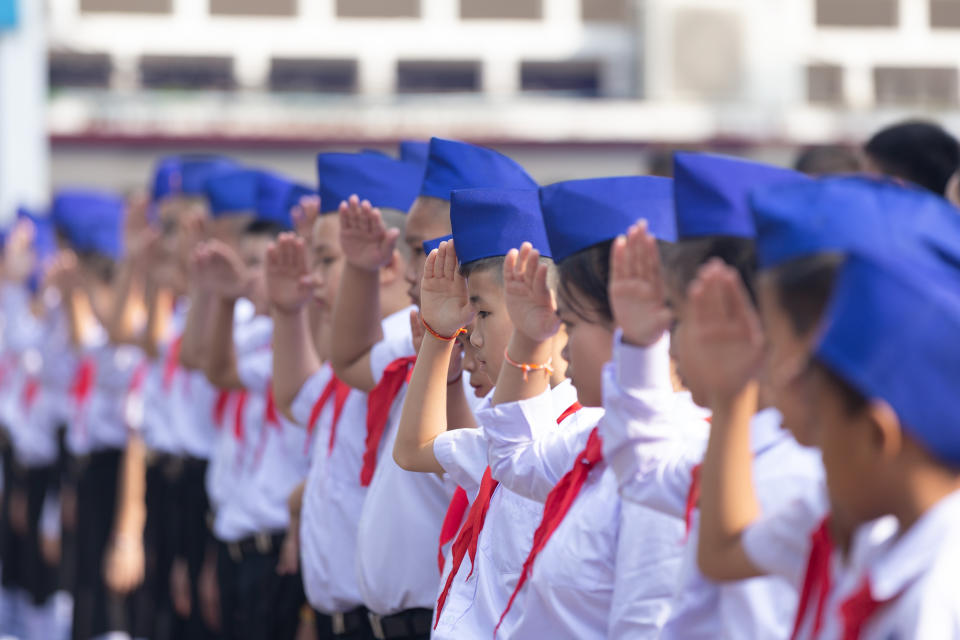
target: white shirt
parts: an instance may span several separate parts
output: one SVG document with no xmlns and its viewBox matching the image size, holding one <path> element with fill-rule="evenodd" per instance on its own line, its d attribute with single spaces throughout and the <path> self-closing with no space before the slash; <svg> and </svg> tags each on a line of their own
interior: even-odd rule
<svg viewBox="0 0 960 640">
<path fill-rule="evenodd" d="M 436 555 L 441 525 L 452 495 L 451 489 L 437 475 L 406 472 L 398 466 L 391 455 L 394 445 L 405 393 L 405 386 L 393 404 L 380 446 L 377 464 L 363 507 L 357 533 L 357 561 L 358 581 L 364 604 L 374 613 L 385 615 L 412 608 L 432 608 L 435 603 L 438 582 Z M 396 358 L 414 355 L 407 308 L 384 319 L 385 338 L 370 351 L 371 369 L 375 381 L 379 381 L 386 366 Z"/>
<path fill-rule="evenodd" d="M 683 527 L 682 520 L 648 508 L 621 504 L 613 471 L 602 461 L 595 466 L 567 514 L 537 558 L 527 582 L 514 606 L 523 611 L 507 638 L 655 638 L 666 620 L 681 564 Z M 551 486 L 571 468 L 594 426 L 602 419 L 602 411 L 584 409 L 576 414 L 580 427 L 580 438 L 572 439 L 555 430 L 534 439 L 537 425 L 548 424 L 553 409 L 548 392 L 527 400 L 499 405 L 478 415 L 490 439 L 491 467 L 497 466 L 502 483 L 518 492 L 531 491 L 534 498 L 541 495 L 544 486 Z"/>
<path fill-rule="evenodd" d="M 622 496 L 681 518 L 684 514 L 693 468 L 702 458 L 703 441 L 690 439 L 677 442 L 668 423 L 679 416 L 665 401 L 671 394 L 668 388 L 657 389 L 657 368 L 663 373 L 669 370 L 668 337 L 648 349 L 625 345 L 618 334 L 613 361 L 605 369 L 605 403 L 610 412 L 603 424 L 604 445 L 615 464 Z M 778 575 L 718 585 L 702 576 L 697 565 L 699 512 L 693 513 L 682 576 L 670 618 L 663 630 L 662 638 L 711 638 L 722 637 L 781 638 L 789 635 L 797 603 L 797 584 Z M 780 425 L 780 414 L 773 409 L 760 412 L 751 422 L 751 444 L 754 455 L 754 475 L 760 507 L 768 513 L 777 509 L 786 500 L 814 500 L 822 487 L 823 473 L 818 453 L 799 446 Z M 671 441 L 678 446 L 663 445 Z M 656 417 L 666 418 L 666 424 Z"/>
<path fill-rule="evenodd" d="M 145 444 L 150 450 L 170 454 L 180 454 L 182 447 L 177 436 L 178 424 L 182 417 L 176 414 L 177 404 L 182 401 L 178 393 L 184 382 L 186 371 L 177 364 L 169 377 L 167 371 L 173 342 L 183 331 L 186 310 L 183 304 L 177 304 L 173 314 L 169 333 L 158 347 L 158 357 L 148 362 L 146 374 L 142 384 L 143 416 L 140 431 Z"/>
<path fill-rule="evenodd" d="M 543 503 L 523 497 L 499 485 L 493 493 L 483 527 L 478 540 L 476 559 L 472 566 L 469 557 L 465 557 L 451 585 L 441 616 L 432 634 L 432 638 L 489 638 L 506 606 L 519 578 L 523 563 L 531 549 L 534 531 L 542 519 Z M 475 495 L 488 462 L 487 443 L 482 425 L 475 429 L 460 429 L 440 434 L 434 442 L 435 455 L 447 473 L 471 495 Z M 577 401 L 576 391 L 567 380 L 552 390 L 554 412 L 558 418 Z M 500 629 L 505 638 L 520 616 L 521 608 L 512 608 Z M 558 427 L 554 419 L 554 429 L 568 429 L 574 421 L 568 416 Z M 440 586 L 441 592 L 452 566 L 446 563 Z M 477 410 L 489 405 L 492 391 Z"/>
</svg>

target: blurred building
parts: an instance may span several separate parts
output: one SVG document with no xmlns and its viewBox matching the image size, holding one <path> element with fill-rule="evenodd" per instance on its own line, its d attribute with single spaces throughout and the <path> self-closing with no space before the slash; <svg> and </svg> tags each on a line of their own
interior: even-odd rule
<svg viewBox="0 0 960 640">
<path fill-rule="evenodd" d="M 858 142 L 884 123 L 907 116 L 930 116 L 959 129 L 960 0 L 47 0 L 50 99 L 48 119 L 54 147 L 54 182 L 92 177 L 101 181 L 141 170 L 151 155 L 168 148 L 224 148 L 283 165 L 307 177 L 314 151 L 326 146 L 388 146 L 398 139 L 445 135 L 494 144 L 529 162 L 542 180 L 571 176 L 569 152 L 577 152 L 577 176 L 637 171 L 649 160 L 639 149 L 699 145 L 749 150 L 784 160 L 795 145 L 832 141 Z M 111 164 L 78 164 L 78 158 L 106 149 L 123 149 L 125 159 Z"/>
</svg>

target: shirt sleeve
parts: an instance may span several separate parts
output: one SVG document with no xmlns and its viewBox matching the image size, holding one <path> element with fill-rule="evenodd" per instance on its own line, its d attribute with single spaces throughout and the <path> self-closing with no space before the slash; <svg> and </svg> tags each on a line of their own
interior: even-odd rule
<svg viewBox="0 0 960 640">
<path fill-rule="evenodd" d="M 487 442 L 481 427 L 476 428 L 462 428 L 443 432 L 436 437 L 433 444 L 434 455 L 452 481 L 461 487 L 470 495 L 476 494 L 487 466 Z"/>
<path fill-rule="evenodd" d="M 259 393 L 266 393 L 272 377 L 272 352 L 266 348 L 244 356 L 237 355 L 237 371 L 240 381 L 247 390 Z"/>
<path fill-rule="evenodd" d="M 7 348 L 16 353 L 20 353 L 36 346 L 40 343 L 41 327 L 39 323 L 30 311 L 29 303 L 30 303 L 29 293 L 24 287 L 12 285 L 5 285 L 0 290 L 0 307 L 6 320 L 3 326 L 4 330 L 4 341 Z"/>
<path fill-rule="evenodd" d="M 616 572 L 608 638 L 615 639 L 657 638 L 670 613 L 683 560 L 683 525 L 681 520 L 641 505 L 624 502 L 621 507 L 620 528 L 617 544 Z"/>
<path fill-rule="evenodd" d="M 322 367 L 311 376 L 301 387 L 293 401 L 290 411 L 292 416 L 300 426 L 307 427 L 315 404 L 322 394 L 331 377 L 330 367 Z"/>
<path fill-rule="evenodd" d="M 619 330 L 615 339 L 613 360 L 605 366 L 603 374 L 604 406 L 607 412 L 600 424 L 600 433 L 603 439 L 605 459 L 615 472 L 621 494 L 625 499 L 678 517 L 683 515 L 691 483 L 693 467 L 700 462 L 705 445 L 706 423 L 681 408 L 678 396 L 673 390 L 670 372 L 669 337 L 665 336 L 648 349 L 624 344 Z"/>
<path fill-rule="evenodd" d="M 370 352 L 370 363 L 372 376 L 375 382 L 379 383 L 386 367 L 396 359 L 415 355 L 411 334 L 409 328 L 405 331 L 400 331 L 385 335 L 385 339 L 374 345 Z"/>
<path fill-rule="evenodd" d="M 556 483 L 570 470 L 577 455 L 584 447 L 594 424 L 586 424 L 580 429 L 557 429 L 551 389 L 533 398 L 493 406 L 478 412 L 477 419 L 483 427 L 488 443 L 488 457 L 493 477 L 510 490 L 526 498 L 543 502 Z"/>
<path fill-rule="evenodd" d="M 741 536 L 741 543 L 747 556 L 756 567 L 771 575 L 781 576 L 799 589 L 802 583 L 811 546 L 812 535 L 826 514 L 820 500 L 797 498 L 769 515 L 762 516 L 748 527 Z"/>
</svg>

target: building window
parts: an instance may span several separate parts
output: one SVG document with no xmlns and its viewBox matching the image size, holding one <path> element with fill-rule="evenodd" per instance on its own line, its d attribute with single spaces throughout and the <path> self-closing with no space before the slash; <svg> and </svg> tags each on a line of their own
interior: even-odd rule
<svg viewBox="0 0 960 640">
<path fill-rule="evenodd" d="M 807 96 L 810 103 L 837 105 L 844 103 L 843 76 L 843 68 L 838 65 L 824 64 L 816 64 L 807 66 Z"/>
<path fill-rule="evenodd" d="M 476 61 L 398 61 L 397 92 L 402 93 L 474 92 L 480 90 L 480 63 Z"/>
<path fill-rule="evenodd" d="M 420 14 L 420 0 L 336 0 L 336 15 L 341 18 L 418 18 Z"/>
<path fill-rule="evenodd" d="M 70 87 L 93 88 L 109 88 L 112 69 L 112 61 L 108 54 L 85 54 L 58 52 L 51 52 L 48 57 L 48 75 L 50 87 L 54 89 Z"/>
<path fill-rule="evenodd" d="M 170 13 L 172 9 L 172 0 L 80 0 L 80 11 L 85 13 L 108 12 L 151 13 Z"/>
<path fill-rule="evenodd" d="M 460 0 L 460 16 L 464 19 L 540 19 L 542 15 L 542 0 Z"/>
<path fill-rule="evenodd" d="M 292 91 L 334 93 L 355 93 L 357 88 L 358 66 L 356 60 L 335 60 L 275 58 L 271 60 L 268 83 L 272 91 Z"/>
<path fill-rule="evenodd" d="M 225 16 L 292 16 L 296 15 L 297 5 L 296 0 L 209 0 L 209 10 L 211 14 Z"/>
<path fill-rule="evenodd" d="M 895 27 L 898 23 L 898 0 L 816 0 L 816 25 L 826 27 Z"/>
<path fill-rule="evenodd" d="M 235 81 L 233 75 L 233 62 L 231 57 L 201 56 L 175 56 L 145 55 L 140 58 L 141 83 L 143 87 L 155 89 L 212 89 L 223 90 L 235 88 Z"/>
<path fill-rule="evenodd" d="M 521 62 L 521 89 L 526 92 L 539 92 L 554 93 L 587 97 L 596 97 L 600 94 L 601 76 L 600 64 L 595 61 L 576 62 Z"/>
<path fill-rule="evenodd" d="M 960 0 L 930 0 L 930 6 L 929 11 L 931 28 L 960 28 Z"/>
<path fill-rule="evenodd" d="M 880 105 L 901 106 L 958 106 L 958 69 L 948 67 L 936 68 L 877 67 L 873 72 L 876 104 Z"/>
<path fill-rule="evenodd" d="M 581 0 L 581 16 L 583 21 L 618 22 L 626 21 L 629 15 L 627 0 Z"/>
</svg>

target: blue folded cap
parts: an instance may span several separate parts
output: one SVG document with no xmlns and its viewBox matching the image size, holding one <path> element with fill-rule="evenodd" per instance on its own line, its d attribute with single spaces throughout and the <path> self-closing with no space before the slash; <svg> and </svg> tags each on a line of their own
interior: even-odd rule
<svg viewBox="0 0 960 640">
<path fill-rule="evenodd" d="M 182 194 L 190 196 L 205 196 L 206 184 L 209 179 L 221 173 L 235 170 L 240 168 L 233 160 L 219 156 L 181 156 L 180 161 L 180 190 Z"/>
<path fill-rule="evenodd" d="M 410 140 L 406 140 L 399 143 L 399 153 L 401 161 L 412 163 L 425 169 L 428 159 L 430 146 L 429 142 Z"/>
<path fill-rule="evenodd" d="M 95 251 L 115 257 L 120 255 L 122 248 L 122 227 L 125 210 L 125 203 L 119 195 L 91 190 L 71 189 L 61 191 L 55 196 L 51 213 L 51 219 L 54 225 L 77 251 Z"/>
<path fill-rule="evenodd" d="M 456 190 L 479 188 L 521 189 L 536 189 L 538 185 L 517 162 L 494 150 L 462 142 L 436 138 L 431 139 L 426 167 L 419 195 L 434 197 L 449 201 L 451 192 Z"/>
<path fill-rule="evenodd" d="M 302 198 L 310 195 L 315 196 L 319 194 L 317 190 L 298 183 L 291 183 L 287 195 L 287 200 L 285 208 L 288 212 L 294 207 L 299 205 Z"/>
<path fill-rule="evenodd" d="M 295 185 L 292 181 L 284 176 L 268 172 L 261 172 L 259 177 L 257 190 L 256 221 L 279 225 L 283 228 L 288 230 L 293 228 L 293 222 L 290 212 L 292 195 Z"/>
<path fill-rule="evenodd" d="M 428 255 L 435 249 L 438 249 L 441 243 L 453 239 L 452 233 L 432 239 L 423 241 L 422 246 L 424 253 Z"/>
<path fill-rule="evenodd" d="M 336 211 L 341 202 L 356 194 L 361 200 L 369 200 L 373 206 L 406 212 L 416 198 L 423 170 L 415 165 L 380 154 L 321 153 L 317 157 L 317 166 L 320 188 L 321 206 L 325 212 Z"/>
<path fill-rule="evenodd" d="M 34 293 L 38 291 L 50 259 L 57 252 L 56 236 L 51 217 L 20 206 L 17 211 L 17 218 L 30 220 L 34 229 L 34 235 L 32 245 L 35 257 L 35 265 L 33 271 L 28 278 L 26 284 L 30 291 Z M 4 229 L 3 234 L 5 239 L 8 230 Z"/>
<path fill-rule="evenodd" d="M 209 203 L 211 213 L 215 218 L 232 214 L 244 214 L 255 213 L 257 206 L 258 189 L 261 172 L 255 169 L 236 167 L 226 171 L 219 171 L 208 177 L 204 185 L 204 192 Z"/>
<path fill-rule="evenodd" d="M 912 264 L 851 255 L 841 269 L 833 295 L 822 324 L 815 356 L 838 376 L 867 397 L 886 401 L 896 412 L 904 429 L 934 456 L 951 465 L 960 465 L 960 423 L 956 418 L 955 402 L 960 371 L 960 274 L 955 264 L 936 270 L 918 268 Z"/>
<path fill-rule="evenodd" d="M 680 240 L 708 236 L 728 236 L 750 238 L 755 236 L 754 220 L 748 205 L 750 193 L 760 187 L 784 182 L 809 180 L 803 174 L 790 170 L 732 157 L 702 153 L 677 152 L 674 156 L 674 193 L 677 233 Z"/>
<path fill-rule="evenodd" d="M 160 159 L 155 168 L 152 189 L 152 201 L 157 202 L 171 195 L 175 195 L 180 192 L 182 182 L 181 167 L 181 158 L 178 156 L 169 156 Z"/>
<path fill-rule="evenodd" d="M 819 253 L 855 251 L 883 256 L 899 256 L 904 259 L 925 261 L 931 254 L 924 246 L 943 245 L 947 249 L 960 246 L 960 213 L 944 199 L 918 187 L 900 184 L 888 179 L 864 176 L 842 176 L 778 184 L 758 190 L 750 197 L 757 230 L 756 248 L 760 268 L 771 268 L 793 259 Z"/>
<path fill-rule="evenodd" d="M 469 189 L 452 191 L 450 215 L 452 231 L 459 263 L 466 264 L 488 257 L 505 256 L 511 249 L 518 248 L 524 242 L 528 242 L 545 257 L 550 257 L 551 253 L 543 218 L 540 211 L 538 191 L 534 189 Z"/>
<path fill-rule="evenodd" d="M 647 219 L 649 232 L 656 238 L 671 242 L 676 240 L 676 225 L 673 209 L 673 181 L 668 178 L 645 176 L 628 176 L 566 181 L 540 188 L 540 204 L 553 257 L 558 263 L 573 254 L 605 241 L 609 241 L 624 233 L 640 219 Z"/>
</svg>

